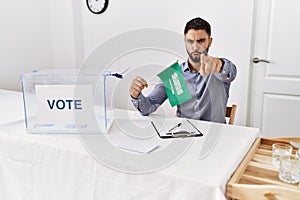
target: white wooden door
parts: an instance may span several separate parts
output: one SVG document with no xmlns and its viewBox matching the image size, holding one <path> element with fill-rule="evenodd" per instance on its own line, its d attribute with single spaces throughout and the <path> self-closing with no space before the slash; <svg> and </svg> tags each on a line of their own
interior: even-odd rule
<svg viewBox="0 0 300 200">
<path fill-rule="evenodd" d="M 249 110 L 248 125 L 260 128 L 264 137 L 273 137 L 296 136 L 300 137 L 300 0 L 255 0 L 254 12 L 255 10 L 254 19 L 253 46 L 252 59 L 256 57 L 271 62 L 269 63 L 261 61 L 256 64 L 252 62 L 250 76 L 252 80 L 251 87 Z"/>
</svg>

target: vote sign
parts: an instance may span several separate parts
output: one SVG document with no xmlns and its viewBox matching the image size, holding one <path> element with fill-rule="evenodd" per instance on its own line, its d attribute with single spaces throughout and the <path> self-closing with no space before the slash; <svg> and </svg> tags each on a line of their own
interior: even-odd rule
<svg viewBox="0 0 300 200">
<path fill-rule="evenodd" d="M 37 113 L 37 120 L 39 125 L 48 125 L 63 126 L 74 125 L 87 126 L 89 120 L 93 111 L 93 89 L 92 85 L 36 85 L 36 91 Z M 78 122 L 75 121 L 75 114 L 86 117 L 81 117 L 81 119 L 85 120 L 86 118 L 87 122 L 82 121 Z"/>
</svg>

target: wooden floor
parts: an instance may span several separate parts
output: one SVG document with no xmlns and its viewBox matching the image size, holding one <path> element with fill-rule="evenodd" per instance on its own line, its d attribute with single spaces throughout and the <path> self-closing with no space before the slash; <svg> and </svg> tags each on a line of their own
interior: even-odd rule
<svg viewBox="0 0 300 200">
<path fill-rule="evenodd" d="M 278 177 L 279 170 L 272 165 L 272 144 L 276 142 L 289 143 L 289 141 L 294 141 L 300 143 L 300 138 L 275 138 L 277 139 L 258 138 L 255 142 L 250 150 L 235 172 L 231 178 L 228 182 L 226 190 L 226 194 L 227 198 L 232 199 L 237 199 L 248 200 L 246 199 L 261 200 L 267 199 L 274 200 L 281 199 L 296 200 L 300 200 L 300 189 L 298 184 L 289 184 L 281 181 Z M 294 155 L 297 149 L 293 148 L 293 153 Z"/>
</svg>

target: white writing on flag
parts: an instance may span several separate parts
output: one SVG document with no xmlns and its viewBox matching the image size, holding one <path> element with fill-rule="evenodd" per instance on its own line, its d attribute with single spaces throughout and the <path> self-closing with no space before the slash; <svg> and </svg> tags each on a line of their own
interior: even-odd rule
<svg viewBox="0 0 300 200">
<path fill-rule="evenodd" d="M 176 89 L 176 94 L 179 95 L 183 94 L 183 92 L 181 84 L 178 77 L 178 75 L 176 72 L 171 75 L 173 83 L 174 83 L 175 91 Z"/>
</svg>

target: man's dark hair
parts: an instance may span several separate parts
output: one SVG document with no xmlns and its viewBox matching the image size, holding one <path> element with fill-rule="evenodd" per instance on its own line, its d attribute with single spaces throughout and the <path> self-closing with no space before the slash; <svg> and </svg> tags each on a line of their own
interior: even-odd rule
<svg viewBox="0 0 300 200">
<path fill-rule="evenodd" d="M 195 18 L 186 23 L 186 25 L 184 31 L 184 35 L 186 35 L 186 34 L 190 29 L 199 30 L 205 30 L 210 38 L 211 34 L 211 27 L 209 23 L 205 20 L 199 17 L 198 17 L 196 18 Z"/>
</svg>

